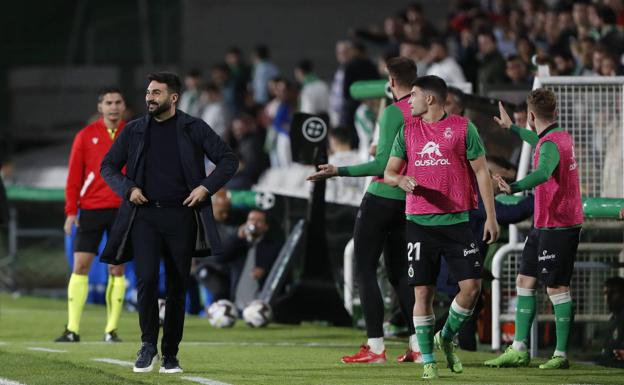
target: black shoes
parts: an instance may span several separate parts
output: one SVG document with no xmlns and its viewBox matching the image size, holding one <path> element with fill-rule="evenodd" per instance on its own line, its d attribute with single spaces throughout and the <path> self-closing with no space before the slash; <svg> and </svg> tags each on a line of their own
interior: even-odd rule
<svg viewBox="0 0 624 385">
<path fill-rule="evenodd" d="M 159 373 L 164 373 L 168 374 L 173 373 L 182 373 L 183 371 L 179 364 L 179 362 L 176 356 L 163 356 Z"/>
<path fill-rule="evenodd" d="M 105 333 L 104 337 L 104 341 L 107 342 L 111 343 L 122 342 L 122 341 L 118 336 L 116 330 L 113 330 L 110 332 Z"/>
<path fill-rule="evenodd" d="M 134 366 L 133 372 L 138 373 L 151 372 L 153 369 L 155 363 L 158 359 L 158 353 L 156 348 L 154 344 L 147 342 L 143 342 L 141 348 L 137 354 L 137 359 Z"/>
<path fill-rule="evenodd" d="M 80 339 L 79 335 L 67 329 L 65 329 L 65 330 L 61 336 L 55 339 L 55 342 L 78 342 L 81 340 Z"/>
</svg>

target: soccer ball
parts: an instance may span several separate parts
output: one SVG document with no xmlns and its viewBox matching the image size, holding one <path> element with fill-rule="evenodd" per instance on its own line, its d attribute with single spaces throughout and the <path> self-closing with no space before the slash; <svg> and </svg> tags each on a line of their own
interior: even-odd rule
<svg viewBox="0 0 624 385">
<path fill-rule="evenodd" d="M 216 302 L 215 302 L 209 306 L 208 311 L 208 319 L 210 324 L 215 327 L 220 328 L 228 328 L 233 326 L 237 318 L 237 313 L 235 305 L 231 302 L 227 300 L 222 299 Z"/>
<path fill-rule="evenodd" d="M 272 311 L 269 305 L 265 303 L 260 300 L 253 300 L 243 311 L 243 318 L 247 324 L 252 327 L 263 327 L 267 325 L 270 321 L 272 317 Z"/>
</svg>

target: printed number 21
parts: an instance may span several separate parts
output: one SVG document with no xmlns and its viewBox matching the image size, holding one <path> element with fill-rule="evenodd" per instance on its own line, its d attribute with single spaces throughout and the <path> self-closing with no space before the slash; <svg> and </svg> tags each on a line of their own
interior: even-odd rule
<svg viewBox="0 0 624 385">
<path fill-rule="evenodd" d="M 420 250 L 421 242 L 411 243 L 407 242 L 408 256 L 408 261 L 414 261 L 412 260 L 419 261 L 420 259 Z M 412 253 L 415 253 L 414 257 L 412 257 Z"/>
</svg>

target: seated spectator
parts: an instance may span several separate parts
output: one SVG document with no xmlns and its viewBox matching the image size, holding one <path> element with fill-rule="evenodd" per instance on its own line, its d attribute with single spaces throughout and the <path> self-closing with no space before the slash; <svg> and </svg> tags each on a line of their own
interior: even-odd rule
<svg viewBox="0 0 624 385">
<path fill-rule="evenodd" d="M 370 147 L 374 139 L 375 129 L 379 104 L 378 100 L 374 99 L 367 99 L 362 101 L 355 114 L 355 126 L 359 141 L 358 142 L 358 151 L 360 159 L 360 162 L 365 162 L 369 160 L 370 156 Z"/>
<path fill-rule="evenodd" d="M 417 74 L 422 74 L 426 73 L 428 66 L 427 58 L 428 54 L 428 44 L 423 40 L 406 40 L 401 43 L 400 48 L 400 56 L 405 57 L 411 59 L 416 63 L 417 69 Z"/>
<path fill-rule="evenodd" d="M 519 87 L 529 87 L 532 83 L 532 79 L 529 77 L 526 63 L 518 56 L 514 55 L 508 57 L 506 61 L 506 66 L 505 73 L 509 84 Z"/>
<path fill-rule="evenodd" d="M 352 98 L 350 92 L 350 87 L 354 82 L 362 80 L 374 80 L 379 78 L 379 74 L 377 70 L 377 66 L 371 61 L 367 54 L 365 46 L 360 43 L 353 43 L 354 57 L 346 64 L 344 72 L 343 95 L 344 99 L 341 125 L 350 127 L 354 127 L 354 120 L 355 112 L 360 102 Z M 355 134 L 352 138 L 354 145 L 357 140 Z"/>
<path fill-rule="evenodd" d="M 576 68 L 576 63 L 574 57 L 571 52 L 567 50 L 557 51 L 552 54 L 555 68 L 555 73 L 551 73 L 551 75 L 564 76 L 570 76 L 574 75 Z"/>
<path fill-rule="evenodd" d="M 599 74 L 602 76 L 615 76 L 622 75 L 622 65 L 618 63 L 617 57 L 613 55 L 606 55 L 601 61 L 600 70 Z"/>
<path fill-rule="evenodd" d="M 229 250 L 225 250 L 224 256 L 231 261 L 237 261 L 238 277 L 236 281 L 233 301 L 239 309 L 243 309 L 258 296 L 282 246 L 268 237 L 269 225 L 267 215 L 263 210 L 253 209 L 248 215 L 246 222 L 240 226 L 236 234 L 228 241 Z"/>
<path fill-rule="evenodd" d="M 245 61 L 239 47 L 230 47 L 225 55 L 225 62 L 229 68 L 234 85 L 234 98 L 235 102 L 234 109 L 230 112 L 234 115 L 237 115 L 244 107 L 244 100 L 248 85 L 251 76 L 249 67 Z"/>
<path fill-rule="evenodd" d="M 227 109 L 230 114 L 237 110 L 236 97 L 236 85 L 229 68 L 227 64 L 223 63 L 220 63 L 213 66 L 211 70 L 211 78 L 214 83 L 221 91 L 223 101 Z"/>
<path fill-rule="evenodd" d="M 268 150 L 270 159 L 271 167 L 288 167 L 292 162 L 292 158 L 289 134 L 293 111 L 292 106 L 293 94 L 293 90 L 290 82 L 283 78 L 278 78 L 274 80 L 273 86 L 275 97 L 267 106 L 268 114 L 271 120 L 267 133 L 265 146 Z"/>
<path fill-rule="evenodd" d="M 498 84 L 504 83 L 505 79 L 505 70 L 506 66 L 505 61 L 502 55 L 498 50 L 496 43 L 496 39 L 493 33 L 488 30 L 481 30 L 478 34 L 477 38 L 478 42 L 478 61 L 479 63 L 477 79 L 478 79 L 479 90 L 483 91 L 487 85 Z"/>
<path fill-rule="evenodd" d="M 300 112 L 311 114 L 317 114 L 328 113 L 329 109 L 329 89 L 326 83 L 319 78 L 313 71 L 313 63 L 309 60 L 306 59 L 299 62 L 294 72 L 295 78 L 301 84 L 300 101 Z"/>
<path fill-rule="evenodd" d="M 429 66 L 425 75 L 434 75 L 441 78 L 450 85 L 462 83 L 466 82 L 464 74 L 461 68 L 455 59 L 448 55 L 448 52 L 446 42 L 442 39 L 433 39 L 430 44 L 429 59 L 428 57 Z"/>
<path fill-rule="evenodd" d="M 611 313 L 608 330 L 598 362 L 601 365 L 611 367 L 624 368 L 624 278 L 620 277 L 612 277 L 605 281 L 603 290 L 608 308 Z"/>
<path fill-rule="evenodd" d="M 255 184 L 262 173 L 269 165 L 268 157 L 264 151 L 264 139 L 261 132 L 257 129 L 254 118 L 247 114 L 243 113 L 232 121 L 232 135 L 236 144 L 234 149 L 239 159 L 239 168 L 236 174 L 227 184 L 228 189 L 250 189 Z"/>
<path fill-rule="evenodd" d="M 192 70 L 188 71 L 184 78 L 185 89 L 181 96 L 177 107 L 182 111 L 194 117 L 200 117 L 201 115 L 202 106 L 200 98 L 200 90 L 202 81 L 202 77 L 200 71 L 192 68 Z"/>
<path fill-rule="evenodd" d="M 211 82 L 203 88 L 201 95 L 201 101 L 204 106 L 201 117 L 221 138 L 225 138 L 227 132 L 230 124 L 229 112 L 225 105 L 220 88 L 215 83 Z"/>
<path fill-rule="evenodd" d="M 337 167 L 353 165 L 361 162 L 359 153 L 351 148 L 350 130 L 344 127 L 338 127 L 333 129 L 329 133 L 329 152 L 328 163 Z M 326 196 L 329 201 L 344 201 L 349 202 L 360 198 L 365 188 L 365 178 L 332 178 L 327 181 Z"/>
<path fill-rule="evenodd" d="M 447 98 L 445 104 L 445 111 L 449 114 L 453 114 L 463 116 L 465 109 L 464 93 L 460 89 L 453 87 L 448 87 L 447 94 Z"/>
<path fill-rule="evenodd" d="M 260 104 L 266 104 L 269 100 L 269 96 L 268 84 L 269 80 L 278 76 L 279 72 L 278 68 L 270 61 L 270 52 L 267 46 L 263 45 L 257 45 L 254 51 L 252 59 L 253 61 L 254 67 L 252 75 L 252 86 L 254 93 L 254 100 Z"/>
</svg>

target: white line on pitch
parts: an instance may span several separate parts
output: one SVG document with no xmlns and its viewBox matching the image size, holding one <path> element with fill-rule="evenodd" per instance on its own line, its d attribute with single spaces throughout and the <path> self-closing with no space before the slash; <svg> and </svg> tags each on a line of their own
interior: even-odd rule
<svg viewBox="0 0 624 385">
<path fill-rule="evenodd" d="M 230 384 L 214 380 L 201 377 L 190 377 L 184 376 L 179 378 L 204 385 L 230 385 Z"/>
<path fill-rule="evenodd" d="M 38 347 L 27 347 L 28 350 L 45 352 L 54 353 L 65 353 L 68 351 L 64 350 L 53 349 Z"/>
<path fill-rule="evenodd" d="M 315 342 L 307 343 L 295 343 L 282 341 L 270 342 L 238 342 L 196 341 L 184 342 L 183 340 L 182 345 L 195 346 L 274 346 L 297 347 L 318 347 L 322 348 L 341 347 L 350 347 L 354 345 L 353 343 L 319 343 Z M 388 341 L 384 344 L 391 346 L 400 346 L 405 344 L 405 342 Z"/>
<path fill-rule="evenodd" d="M 24 384 L 4 378 L 0 378 L 0 385 L 24 385 Z"/>
<path fill-rule="evenodd" d="M 115 359 L 107 358 L 94 358 L 93 361 L 107 363 L 121 366 L 132 367 L 134 366 L 134 363 L 129 361 L 124 361 Z"/>
</svg>

